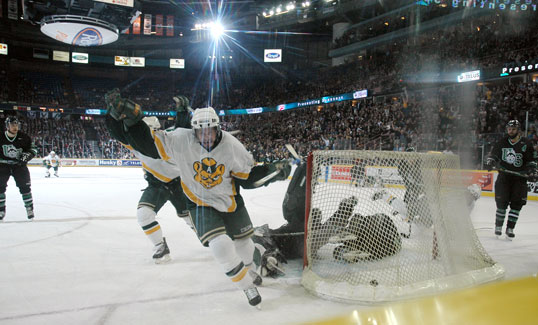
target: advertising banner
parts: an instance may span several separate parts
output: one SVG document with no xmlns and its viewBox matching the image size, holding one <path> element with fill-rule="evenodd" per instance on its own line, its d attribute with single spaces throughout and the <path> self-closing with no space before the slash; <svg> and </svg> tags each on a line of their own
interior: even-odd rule
<svg viewBox="0 0 538 325">
<path fill-rule="evenodd" d="M 141 28 L 141 16 L 138 16 L 133 23 L 133 34 L 138 35 L 140 34 Z"/>
<path fill-rule="evenodd" d="M 115 56 L 114 63 L 117 66 L 129 66 L 130 64 L 130 58 L 125 56 Z"/>
<path fill-rule="evenodd" d="M 89 54 L 87 53 L 76 52 L 72 52 L 72 62 L 75 63 L 87 64 L 89 61 Z"/>
<path fill-rule="evenodd" d="M 3 43 L 0 43 L 0 55 L 8 55 L 8 45 Z"/>
<path fill-rule="evenodd" d="M 170 59 L 170 68 L 179 69 L 184 69 L 185 67 L 185 63 L 184 59 Z"/>
<path fill-rule="evenodd" d="M 151 34 L 152 24 L 152 15 L 150 14 L 146 14 L 145 13 L 144 18 L 143 35 L 149 35 Z"/>
<path fill-rule="evenodd" d="M 480 79 L 481 73 L 480 75 L 480 70 L 476 70 L 474 71 L 464 72 L 457 76 L 457 81 L 458 83 L 471 81 L 475 81 Z"/>
<path fill-rule="evenodd" d="M 155 17 L 155 34 L 158 36 L 163 36 L 163 15 L 159 14 L 158 13 Z"/>
<path fill-rule="evenodd" d="M 130 57 L 130 65 L 134 67 L 144 67 L 145 65 L 145 58 L 143 57 Z"/>
<path fill-rule="evenodd" d="M 167 15 L 166 18 L 166 36 L 174 36 L 174 16 L 172 15 Z"/>
<path fill-rule="evenodd" d="M 68 51 L 65 51 L 53 50 L 53 60 L 56 61 L 69 62 L 69 58 L 70 56 Z"/>
<path fill-rule="evenodd" d="M 133 7 L 134 3 L 134 0 L 95 0 L 95 1 L 112 4 L 117 5 L 125 6 L 129 7 Z"/>
<path fill-rule="evenodd" d="M 282 49 L 265 49 L 264 52 L 264 62 L 282 62 Z"/>
</svg>

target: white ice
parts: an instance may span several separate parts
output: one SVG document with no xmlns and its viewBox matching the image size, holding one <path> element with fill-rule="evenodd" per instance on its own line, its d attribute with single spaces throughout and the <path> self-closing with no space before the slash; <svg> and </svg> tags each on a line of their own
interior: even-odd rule
<svg viewBox="0 0 538 325">
<path fill-rule="evenodd" d="M 176 216 L 173 208 L 168 202 L 157 216 L 171 249 L 172 263 L 157 266 L 151 259 L 152 246 L 138 225 L 135 215 L 137 202 L 146 183 L 139 168 L 96 167 L 60 168 L 60 178 L 44 178 L 44 168 L 32 167 L 31 172 L 36 218 L 31 223 L 27 220 L 21 197 L 12 178 L 8 183 L 7 198 L 7 214 L 0 226 L 0 324 L 7 324 L 228 324 L 237 323 L 286 324 L 325 319 L 362 307 L 323 300 L 308 293 L 299 285 L 300 270 L 288 267 L 290 276 L 283 280 L 266 279 L 260 291 L 263 298 L 261 311 L 249 306 L 243 293 L 228 280 L 212 257 L 209 250 L 201 245 L 192 231 Z M 483 196 L 476 204 L 472 217 L 478 235 L 488 253 L 506 268 L 506 280 L 538 273 L 538 203 L 531 201 L 523 209 L 515 232 L 517 237 L 512 242 L 496 239 L 493 233 L 495 206 L 493 198 Z M 284 223 L 281 210 L 281 205 L 288 182 L 280 182 L 254 190 L 242 190 L 253 224 L 276 227 Z"/>
</svg>

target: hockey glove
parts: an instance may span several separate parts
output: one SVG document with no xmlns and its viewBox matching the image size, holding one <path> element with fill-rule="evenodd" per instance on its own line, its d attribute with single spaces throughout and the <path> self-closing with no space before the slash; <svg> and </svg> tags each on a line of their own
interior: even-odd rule
<svg viewBox="0 0 538 325">
<path fill-rule="evenodd" d="M 277 249 L 271 249 L 273 250 L 268 250 L 263 254 L 261 264 L 261 275 L 265 277 L 265 276 L 269 276 L 274 278 L 285 275 L 282 266 L 283 263 L 287 263 L 285 256 Z"/>
<path fill-rule="evenodd" d="M 280 173 L 273 179 L 278 180 L 285 180 L 287 179 L 291 172 L 291 168 L 290 161 L 288 160 L 280 160 L 282 161 L 277 161 L 272 163 L 271 165 L 272 165 L 271 169 L 276 170 L 280 170 Z"/>
<path fill-rule="evenodd" d="M 107 113 L 113 118 L 118 121 L 123 121 L 125 126 L 129 127 L 135 124 L 143 118 L 143 112 L 139 105 L 128 99 L 121 98 L 121 96 L 118 89 L 114 89 L 105 95 L 105 99 L 107 107 Z"/>
<path fill-rule="evenodd" d="M 528 182 L 537 182 L 538 180 L 538 170 L 536 167 L 532 166 L 528 166 L 526 172 Z"/>
<path fill-rule="evenodd" d="M 34 154 L 30 152 L 23 152 L 20 157 L 18 163 L 19 165 L 24 166 L 34 157 Z"/>
<path fill-rule="evenodd" d="M 178 112 L 183 112 L 188 111 L 192 112 L 193 111 L 191 107 L 190 108 L 189 100 L 188 98 L 184 96 L 178 95 L 179 96 L 174 96 L 173 99 L 175 103 L 175 111 Z"/>
<path fill-rule="evenodd" d="M 486 161 L 485 168 L 486 166 L 487 171 L 490 171 L 496 168 L 497 162 L 497 160 L 496 159 L 492 157 L 488 157 Z"/>
</svg>

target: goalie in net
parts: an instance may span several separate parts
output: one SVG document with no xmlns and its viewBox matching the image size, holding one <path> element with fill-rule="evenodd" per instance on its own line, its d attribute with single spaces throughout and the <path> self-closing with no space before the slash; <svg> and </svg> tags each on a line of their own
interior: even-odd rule
<svg viewBox="0 0 538 325">
<path fill-rule="evenodd" d="M 393 255 L 400 251 L 403 238 L 409 238 L 412 223 L 432 224 L 429 220 L 429 212 L 425 201 L 424 188 L 420 183 L 408 170 L 417 170 L 405 162 L 398 166 L 407 189 L 403 200 L 383 188 L 380 179 L 365 175 L 366 160 L 355 160 L 361 164 L 352 166 L 349 184 L 353 187 L 377 187 L 370 199 L 373 201 L 382 200 L 390 207 L 391 213 L 378 212 L 366 215 L 361 214 L 355 211 L 359 201 L 354 195 L 341 200 L 337 209 L 327 220 L 323 221 L 321 210 L 313 205 L 311 213 L 311 251 L 317 258 L 349 263 L 355 263 L 361 260 L 376 260 Z M 304 246 L 306 179 L 307 164 L 303 162 L 298 165 L 289 184 L 282 207 L 284 217 L 287 223 L 276 229 L 270 229 L 267 224 L 257 228 L 253 240 L 267 248 L 262 263 L 262 275 L 276 276 L 284 274 L 283 264 L 289 259 L 303 258 Z M 471 184 L 464 195 L 471 210 L 482 193 L 479 184 Z M 409 226 L 404 232 L 395 223 L 396 216 Z M 359 176 L 352 176 L 358 171 Z M 361 180 L 369 180 L 366 182 L 357 182 Z"/>
</svg>

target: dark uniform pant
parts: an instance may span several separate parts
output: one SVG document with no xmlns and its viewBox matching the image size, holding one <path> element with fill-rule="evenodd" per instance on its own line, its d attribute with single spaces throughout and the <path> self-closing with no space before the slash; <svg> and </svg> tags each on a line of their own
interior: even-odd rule
<svg viewBox="0 0 538 325">
<path fill-rule="evenodd" d="M 27 166 L 4 164 L 0 164 L 0 211 L 5 211 L 5 194 L 9 178 L 13 176 L 21 194 L 23 195 L 24 202 L 26 207 L 32 207 L 33 204 L 31 196 L 31 183 L 30 174 Z"/>
<path fill-rule="evenodd" d="M 519 216 L 520 211 L 527 202 L 527 181 L 525 178 L 514 175 L 510 175 L 500 172 L 496 182 L 495 183 L 495 199 L 497 207 L 496 218 L 496 226 L 498 227 L 503 225 L 507 208 L 510 206 L 510 210 L 508 219 L 507 228 L 514 228 Z"/>
</svg>

